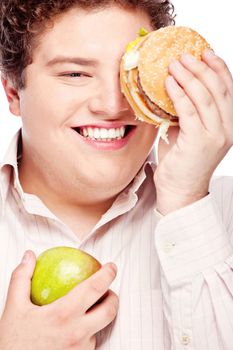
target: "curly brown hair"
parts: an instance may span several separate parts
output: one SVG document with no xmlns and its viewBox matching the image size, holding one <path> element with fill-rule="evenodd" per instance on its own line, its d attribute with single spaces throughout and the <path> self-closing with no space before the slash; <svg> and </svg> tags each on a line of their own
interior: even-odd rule
<svg viewBox="0 0 233 350">
<path fill-rule="evenodd" d="M 32 61 L 32 53 L 36 43 L 36 39 L 42 34 L 48 24 L 52 24 L 54 17 L 59 15 L 75 7 L 92 10 L 93 9 L 104 8 L 113 4 L 129 9 L 139 9 L 148 14 L 151 20 L 152 27 L 155 29 L 169 25 L 175 25 L 174 5 L 168 0 L 76 0 L 50 0 L 46 1 L 42 0 L 1 0 L 0 5 L 0 69 L 4 78 L 10 78 L 16 88 L 21 89 L 25 88 L 24 70 Z"/>
</svg>

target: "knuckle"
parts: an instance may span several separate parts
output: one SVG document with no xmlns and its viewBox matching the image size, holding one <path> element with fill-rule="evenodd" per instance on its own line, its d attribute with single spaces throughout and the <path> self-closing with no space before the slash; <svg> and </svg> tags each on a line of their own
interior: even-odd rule
<svg viewBox="0 0 233 350">
<path fill-rule="evenodd" d="M 218 135 L 217 139 L 216 141 L 219 148 L 225 148 L 228 144 L 226 138 L 224 136 Z"/>
<path fill-rule="evenodd" d="M 214 65 L 215 63 L 215 69 L 218 74 L 220 74 L 229 73 L 229 69 L 226 63 L 223 59 L 218 56 L 215 56 L 215 60 Z"/>
<path fill-rule="evenodd" d="M 67 321 L 69 317 L 65 309 L 58 308 L 60 309 L 57 309 L 57 312 L 53 313 L 51 313 L 51 317 L 54 322 L 57 326 L 63 326 Z"/>
<path fill-rule="evenodd" d="M 216 57 L 216 61 L 219 66 L 220 69 L 223 70 L 227 71 L 228 69 L 227 65 L 224 60 L 217 56 Z"/>
<path fill-rule="evenodd" d="M 196 79 L 192 74 L 187 74 L 186 77 L 185 82 L 188 86 L 190 83 L 190 85 L 195 83 Z"/>
<path fill-rule="evenodd" d="M 112 281 L 115 277 L 116 275 L 116 271 L 112 269 L 114 268 L 111 267 L 111 265 L 108 265 L 106 269 L 106 274 L 107 272 L 108 279 Z"/>
<path fill-rule="evenodd" d="M 23 276 L 23 267 L 20 265 L 16 267 L 13 271 L 11 275 L 11 281 L 13 281 Z"/>
<path fill-rule="evenodd" d="M 112 291 L 109 295 L 109 299 L 106 305 L 105 312 L 106 316 L 106 320 L 107 319 L 112 321 L 116 316 L 118 311 L 119 304 L 119 300 L 117 295 L 113 292 Z"/>
<path fill-rule="evenodd" d="M 230 146 L 232 146 L 233 144 L 233 136 L 231 132 L 230 132 L 228 136 Z"/>
<path fill-rule="evenodd" d="M 57 307 L 55 308 L 52 302 L 51 304 L 45 305 L 47 306 L 40 309 L 40 310 L 42 317 L 45 317 L 52 326 L 58 327 L 63 326 L 64 322 L 63 318 L 61 315 L 60 309 Z"/>
<path fill-rule="evenodd" d="M 102 295 L 106 290 L 109 286 L 112 281 L 115 277 L 115 275 L 116 275 L 114 271 L 110 266 L 106 266 L 101 272 L 100 274 L 94 278 L 90 280 L 90 287 L 95 293 L 100 294 Z"/>
<path fill-rule="evenodd" d="M 196 116 L 196 110 L 192 104 L 188 99 L 186 95 L 184 95 L 181 101 L 174 103 L 175 109 L 178 110 L 181 108 L 180 102 L 181 103 L 182 103 L 182 113 L 188 116 L 188 117 L 192 117 Z"/>
<path fill-rule="evenodd" d="M 186 114 L 190 117 L 194 117 L 196 115 L 196 111 L 192 106 L 188 106 L 187 109 L 187 110 Z"/>
<path fill-rule="evenodd" d="M 177 94 L 177 98 L 178 96 L 180 100 L 185 100 L 186 99 L 186 95 L 183 90 L 184 89 L 180 89 L 178 93 Z"/>
<path fill-rule="evenodd" d="M 202 96 L 201 103 L 203 104 L 208 107 L 209 107 L 213 104 L 213 100 L 211 96 L 209 94 L 205 94 Z"/>
<path fill-rule="evenodd" d="M 178 91 L 177 89 L 176 95 L 179 100 L 179 102 L 183 102 L 182 101 L 187 99 L 187 97 L 185 93 L 181 87 Z"/>
<path fill-rule="evenodd" d="M 80 317 L 79 310 L 73 308 L 66 304 L 59 302 L 62 300 L 58 300 L 54 302 L 45 306 L 47 307 L 41 309 L 44 310 L 46 316 L 50 321 L 53 325 L 59 328 L 62 327 L 66 327 L 68 323 L 69 323 L 76 317 L 77 320 Z"/>
<path fill-rule="evenodd" d="M 225 85 L 221 84 L 219 84 L 219 88 L 221 96 L 224 98 L 226 98 L 228 95 L 228 91 Z"/>
<path fill-rule="evenodd" d="M 114 303 L 110 303 L 106 306 L 105 311 L 105 315 L 107 320 L 111 321 L 116 317 L 118 309 Z"/>
<path fill-rule="evenodd" d="M 76 343 L 76 345 L 82 344 L 86 338 L 88 333 L 84 327 L 79 327 L 79 328 L 75 337 L 73 337 L 73 341 L 74 339 Z"/>
<path fill-rule="evenodd" d="M 117 294 L 112 291 L 110 291 L 111 293 L 112 302 L 116 305 L 117 309 L 119 304 L 119 299 L 117 295 Z"/>
<path fill-rule="evenodd" d="M 67 334 L 67 338 L 66 342 L 68 346 L 68 348 L 75 349 L 76 349 L 82 346 L 86 341 L 86 339 L 88 335 L 88 333 L 84 327 L 80 326 L 76 328 L 71 328 L 71 329 Z"/>
<path fill-rule="evenodd" d="M 199 71 L 201 75 L 203 75 L 209 72 L 209 67 L 207 65 L 200 61 L 198 61 L 199 63 Z"/>
<path fill-rule="evenodd" d="M 104 278 L 96 278 L 90 281 L 90 288 L 94 293 L 101 294 L 105 291 L 106 287 L 105 281 Z"/>
</svg>

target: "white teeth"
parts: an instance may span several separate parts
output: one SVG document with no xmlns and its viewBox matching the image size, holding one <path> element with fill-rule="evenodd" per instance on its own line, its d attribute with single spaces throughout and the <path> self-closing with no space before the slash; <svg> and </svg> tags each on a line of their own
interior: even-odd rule
<svg viewBox="0 0 233 350">
<path fill-rule="evenodd" d="M 86 137 L 88 136 L 88 131 L 85 127 L 83 130 L 83 136 Z"/>
<path fill-rule="evenodd" d="M 80 134 L 85 137 L 98 140 L 107 141 L 111 141 L 114 139 L 120 139 L 124 137 L 126 129 L 127 128 L 123 126 L 119 128 L 115 128 L 107 129 L 103 128 L 85 127 L 80 129 Z"/>
<path fill-rule="evenodd" d="M 100 138 L 100 130 L 96 128 L 94 130 L 94 138 L 96 139 Z"/>
<path fill-rule="evenodd" d="M 108 137 L 108 131 L 105 129 L 100 129 L 100 138 L 103 139 L 107 139 Z"/>
<path fill-rule="evenodd" d="M 116 130 L 112 128 L 112 130 L 111 128 L 108 132 L 108 137 L 111 138 L 116 138 L 117 137 L 116 134 Z"/>
<path fill-rule="evenodd" d="M 120 130 L 120 137 L 122 137 L 123 139 L 125 132 L 126 128 L 125 127 L 121 127 Z"/>
<path fill-rule="evenodd" d="M 93 129 L 89 127 L 88 126 L 87 133 L 88 131 L 88 136 L 92 138 L 94 137 L 94 129 Z"/>
<path fill-rule="evenodd" d="M 121 137 L 120 134 L 120 129 L 116 129 L 116 134 L 117 138 Z"/>
</svg>

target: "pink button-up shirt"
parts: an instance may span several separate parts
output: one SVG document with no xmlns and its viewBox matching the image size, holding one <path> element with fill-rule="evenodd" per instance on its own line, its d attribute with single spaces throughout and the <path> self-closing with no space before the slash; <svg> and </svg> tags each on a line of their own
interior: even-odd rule
<svg viewBox="0 0 233 350">
<path fill-rule="evenodd" d="M 214 178 L 211 183 L 209 195 L 193 204 L 173 212 L 163 217 L 155 211 L 156 193 L 153 182 L 153 172 L 155 168 L 152 154 L 148 159 L 141 170 L 132 182 L 117 198 L 110 209 L 105 213 L 97 224 L 83 241 L 79 240 L 75 234 L 48 209 L 38 197 L 24 193 L 19 181 L 17 165 L 17 149 L 20 156 L 19 133 L 16 134 L 0 167 L 0 316 L 4 308 L 11 272 L 19 263 L 25 249 L 31 249 L 37 254 L 50 247 L 62 245 L 80 248 L 90 253 L 103 263 L 113 261 L 118 267 L 118 275 L 111 287 L 119 296 L 120 304 L 117 318 L 112 324 L 97 335 L 97 349 L 104 350 L 194 350 L 233 350 L 233 254 L 232 242 L 233 224 L 233 179 L 229 177 Z"/>
</svg>

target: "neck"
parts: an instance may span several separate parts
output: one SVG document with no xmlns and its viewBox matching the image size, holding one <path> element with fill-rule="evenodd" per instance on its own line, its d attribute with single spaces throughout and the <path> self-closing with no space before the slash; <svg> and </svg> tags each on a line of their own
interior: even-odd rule
<svg viewBox="0 0 233 350">
<path fill-rule="evenodd" d="M 110 208 L 116 197 L 116 196 L 110 198 L 100 199 L 94 197 L 94 190 L 88 197 L 87 192 L 83 191 L 75 194 L 71 199 L 68 195 L 70 191 L 64 191 L 64 194 L 60 189 L 65 186 L 57 184 L 58 191 L 57 193 L 54 186 L 50 187 L 48 181 L 41 181 L 41 177 L 36 176 L 32 177 L 27 174 L 31 174 L 31 172 L 25 171 L 21 164 L 19 168 L 19 177 L 21 185 L 25 193 L 29 193 L 35 195 L 40 198 L 49 210 L 75 233 L 80 240 L 83 240 L 91 231 L 101 218 L 104 213 Z"/>
<path fill-rule="evenodd" d="M 92 230 L 99 221 L 104 213 L 111 207 L 113 200 L 101 203 L 100 202 L 90 205 L 85 206 L 76 204 L 77 205 L 69 205 L 65 203 L 59 202 L 61 203 L 45 203 L 50 210 L 64 223 L 75 233 L 80 240 L 83 240 Z"/>
</svg>

